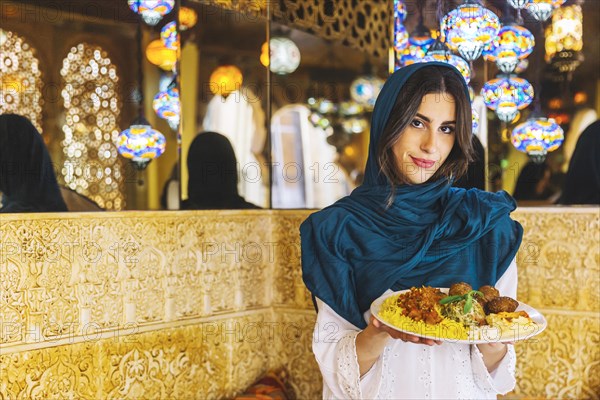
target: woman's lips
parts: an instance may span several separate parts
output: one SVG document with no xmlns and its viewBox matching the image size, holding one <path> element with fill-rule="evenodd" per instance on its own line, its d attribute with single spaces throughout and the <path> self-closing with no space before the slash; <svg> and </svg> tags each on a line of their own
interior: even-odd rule
<svg viewBox="0 0 600 400">
<path fill-rule="evenodd" d="M 410 157 L 415 164 L 421 168 L 423 168 L 427 169 L 433 167 L 435 163 L 435 161 L 424 159 L 418 158 L 411 156 Z"/>
</svg>

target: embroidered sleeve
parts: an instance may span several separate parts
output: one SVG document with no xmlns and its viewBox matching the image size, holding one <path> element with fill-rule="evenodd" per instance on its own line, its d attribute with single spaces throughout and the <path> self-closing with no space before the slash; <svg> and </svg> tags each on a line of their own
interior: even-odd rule
<svg viewBox="0 0 600 400">
<path fill-rule="evenodd" d="M 476 384 L 484 391 L 489 394 L 505 394 L 513 390 L 516 384 L 515 374 L 516 360 L 516 354 L 513 345 L 508 345 L 508 351 L 496 369 L 490 373 L 485 366 L 482 353 L 479 350 L 476 345 L 471 345 L 471 361 Z"/>
<path fill-rule="evenodd" d="M 376 398 L 381 380 L 381 373 L 383 366 L 383 356 L 378 360 L 368 372 L 361 377 L 356 350 L 355 340 L 360 330 L 342 318 L 324 303 L 317 299 L 319 311 L 313 338 L 313 351 L 322 374 L 324 386 L 323 398 L 350 399 Z"/>
</svg>

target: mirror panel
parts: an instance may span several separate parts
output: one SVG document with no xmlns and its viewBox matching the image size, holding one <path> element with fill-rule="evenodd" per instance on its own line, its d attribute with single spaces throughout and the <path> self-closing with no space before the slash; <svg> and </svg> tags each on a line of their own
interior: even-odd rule
<svg viewBox="0 0 600 400">
<path fill-rule="evenodd" d="M 196 208 L 192 205 L 195 195 L 190 193 L 188 182 L 197 182 L 199 186 L 204 178 L 197 172 L 187 170 L 188 157 L 200 157 L 199 153 L 190 155 L 189 150 L 191 143 L 200 132 L 213 131 L 224 135 L 232 145 L 237 162 L 238 192 L 246 201 L 262 208 L 270 208 L 270 191 L 267 144 L 267 112 L 268 108 L 267 91 L 267 70 L 260 62 L 261 49 L 266 41 L 267 20 L 263 15 L 266 11 L 257 6 L 241 12 L 216 6 L 210 1 L 190 1 L 183 3 L 198 14 L 198 26 L 191 29 L 183 49 L 182 58 L 182 93 L 184 98 L 181 175 L 183 208 Z M 215 173 L 223 174 L 223 181 L 232 173 L 215 166 Z"/>
<path fill-rule="evenodd" d="M 329 40 L 274 22 L 271 26 L 272 117 L 271 122 L 273 181 L 273 208 L 323 208 L 346 195 L 361 182 L 368 152 L 369 127 L 372 107 L 375 97 L 368 97 L 373 86 L 382 85 L 387 72 L 387 59 L 373 56 L 344 45 L 340 41 Z"/>
<path fill-rule="evenodd" d="M 15 113 L 24 115 L 34 122 L 41 134 L 52 158 L 54 170 L 65 198 L 71 210 L 88 210 L 159 209 L 161 172 L 175 162 L 178 153 L 176 132 L 163 120 L 157 117 L 152 106 L 154 96 L 158 93 L 160 70 L 148 62 L 146 55 L 146 45 L 160 37 L 160 29 L 168 22 L 176 20 L 176 12 L 172 11 L 155 26 L 141 25 L 141 54 L 138 50 L 138 34 L 139 16 L 131 10 L 125 0 L 65 2 L 43 2 L 28 0 L 2 2 L 0 23 L 3 56 L 0 113 Z M 141 171 L 117 152 L 117 138 L 140 114 L 139 102 L 143 99 L 142 111 L 153 127 L 163 133 L 166 139 L 166 152 Z"/>
</svg>

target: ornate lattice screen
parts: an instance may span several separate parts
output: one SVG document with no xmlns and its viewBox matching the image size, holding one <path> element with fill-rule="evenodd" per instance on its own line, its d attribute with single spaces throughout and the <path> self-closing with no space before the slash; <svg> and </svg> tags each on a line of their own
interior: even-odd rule
<svg viewBox="0 0 600 400">
<path fill-rule="evenodd" d="M 0 114 L 11 113 L 19 114 L 29 118 L 37 129 L 42 133 L 42 98 L 41 93 L 42 83 L 38 60 L 35 55 L 36 51 L 21 37 L 13 32 L 0 29 Z"/>
<path fill-rule="evenodd" d="M 62 128 L 65 136 L 62 146 L 65 157 L 62 170 L 62 175 L 67 186 L 90 198 L 107 210 L 119 210 L 125 207 L 124 190 L 124 174 L 123 165 L 119 158 L 114 142 L 119 133 L 118 123 L 122 104 L 118 91 L 118 76 L 116 67 L 101 47 L 85 43 L 81 43 L 73 47 L 63 62 L 61 72 L 63 87 L 61 94 L 64 101 L 65 122 Z"/>
</svg>

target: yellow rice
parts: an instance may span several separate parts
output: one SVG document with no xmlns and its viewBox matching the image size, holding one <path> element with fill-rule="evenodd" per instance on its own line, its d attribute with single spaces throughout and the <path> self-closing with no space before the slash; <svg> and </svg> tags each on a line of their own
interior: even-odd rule
<svg viewBox="0 0 600 400">
<path fill-rule="evenodd" d="M 440 323 L 434 325 L 428 324 L 422 321 L 416 321 L 406 316 L 402 315 L 402 308 L 397 305 L 397 300 L 401 293 L 387 298 L 382 304 L 378 314 L 379 318 L 403 331 L 415 333 L 421 336 L 425 336 L 442 339 L 450 339 L 465 340 L 469 339 L 469 332 L 462 324 L 444 317 Z"/>
</svg>

